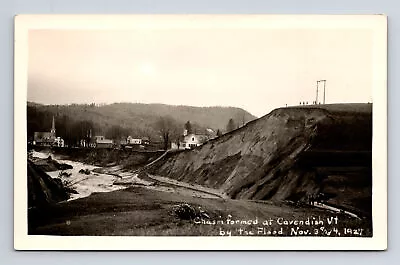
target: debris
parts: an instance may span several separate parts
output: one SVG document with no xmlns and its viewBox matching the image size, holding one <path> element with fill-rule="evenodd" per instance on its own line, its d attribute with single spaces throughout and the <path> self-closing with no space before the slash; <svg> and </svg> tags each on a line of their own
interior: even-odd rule
<svg viewBox="0 0 400 265">
<path fill-rule="evenodd" d="M 90 170 L 88 169 L 81 169 L 80 168 L 79 173 L 89 175 L 90 174 Z"/>
<path fill-rule="evenodd" d="M 64 172 L 66 171 L 61 171 L 58 176 L 59 178 L 64 177 L 69 177 L 73 174 L 72 173 Z"/>
<path fill-rule="evenodd" d="M 172 213 L 178 218 L 184 220 L 192 220 L 196 218 L 210 219 L 208 218 L 210 218 L 209 214 L 200 207 L 196 208 L 187 203 L 183 203 L 173 206 Z"/>
<path fill-rule="evenodd" d="M 43 171 L 47 172 L 59 170 L 66 170 L 74 168 L 71 165 L 62 163 L 59 163 L 50 156 L 46 157 L 48 158 L 42 159 L 35 159 L 34 161 L 35 165 L 36 165 L 42 169 Z"/>
</svg>

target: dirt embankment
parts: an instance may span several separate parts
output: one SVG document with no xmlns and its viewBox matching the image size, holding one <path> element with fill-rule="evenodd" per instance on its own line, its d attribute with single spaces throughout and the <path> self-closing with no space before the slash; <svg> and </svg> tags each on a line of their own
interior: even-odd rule
<svg viewBox="0 0 400 265">
<path fill-rule="evenodd" d="M 72 166 L 67 164 L 59 163 L 55 160 L 54 161 L 50 155 L 49 157 L 42 159 L 35 159 L 33 160 L 34 164 L 42 170 L 46 172 L 52 171 L 63 170 L 72 169 Z"/>
<path fill-rule="evenodd" d="M 277 109 L 237 130 L 213 140 L 193 150 L 168 155 L 150 169 L 151 173 L 220 190 L 232 198 L 241 199 L 306 201 L 309 196 L 322 195 L 324 200 L 337 206 L 345 207 L 368 214 L 370 210 L 372 174 L 371 167 L 372 131 L 372 104 L 339 104 L 285 108 Z"/>
<path fill-rule="evenodd" d="M 139 168 L 153 161 L 163 154 L 165 151 L 138 151 L 127 149 L 99 148 L 61 148 L 55 147 L 51 148 L 45 147 L 34 147 L 34 151 L 48 152 L 62 157 L 65 159 L 76 161 L 101 167 L 106 167 L 118 165 L 127 170 L 131 170 Z"/>
<path fill-rule="evenodd" d="M 44 172 L 40 167 L 36 165 L 32 162 L 28 160 L 27 163 L 28 192 L 28 207 L 46 206 L 50 204 L 62 201 L 69 199 L 69 193 L 68 189 L 64 187 L 60 179 L 54 179 Z"/>
</svg>

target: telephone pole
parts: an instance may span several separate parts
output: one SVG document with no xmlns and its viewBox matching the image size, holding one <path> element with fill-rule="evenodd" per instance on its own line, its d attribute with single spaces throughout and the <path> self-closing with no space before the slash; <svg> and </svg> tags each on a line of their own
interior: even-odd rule
<svg viewBox="0 0 400 265">
<path fill-rule="evenodd" d="M 317 80 L 316 96 L 316 104 L 318 104 L 318 93 L 319 83 L 323 82 L 324 86 L 323 87 L 323 104 L 325 104 L 325 98 L 326 92 L 325 94 L 326 88 L 326 80 Z"/>
</svg>

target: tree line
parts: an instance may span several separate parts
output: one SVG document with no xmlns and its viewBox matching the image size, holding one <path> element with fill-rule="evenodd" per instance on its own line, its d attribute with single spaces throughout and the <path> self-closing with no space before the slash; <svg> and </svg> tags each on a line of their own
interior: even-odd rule
<svg viewBox="0 0 400 265">
<path fill-rule="evenodd" d="M 69 146 L 77 146 L 81 140 L 90 141 L 90 138 L 99 135 L 103 135 L 108 139 L 117 140 L 126 139 L 129 135 L 134 136 L 147 137 L 150 141 L 162 143 L 164 149 L 168 149 L 172 141 L 180 143 L 183 139 L 183 128 L 188 134 L 195 133 L 204 133 L 207 129 L 193 122 L 189 121 L 183 124 L 179 122 L 171 116 L 165 116 L 157 118 L 155 122 L 151 123 L 144 127 L 135 128 L 135 123 L 128 127 L 123 125 L 104 123 L 100 124 L 91 120 L 76 120 L 69 115 L 56 113 L 49 111 L 39 109 L 34 106 L 28 106 L 27 111 L 27 128 L 28 140 L 33 140 L 34 132 L 49 132 L 51 128 L 52 118 L 55 117 L 56 135 L 64 139 L 65 144 Z M 227 123 L 225 132 L 229 132 L 237 128 L 237 126 L 232 118 Z M 218 128 L 214 136 L 222 136 L 222 131 Z M 94 107 L 91 103 L 88 107 Z"/>
</svg>

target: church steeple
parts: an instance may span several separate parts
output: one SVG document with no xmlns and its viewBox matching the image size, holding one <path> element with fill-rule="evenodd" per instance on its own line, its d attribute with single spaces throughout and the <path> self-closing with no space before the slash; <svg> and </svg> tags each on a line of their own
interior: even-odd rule
<svg viewBox="0 0 400 265">
<path fill-rule="evenodd" d="M 53 115 L 52 122 L 52 126 L 51 131 L 50 131 L 53 137 L 57 136 L 56 135 L 55 122 L 54 116 Z"/>
</svg>

